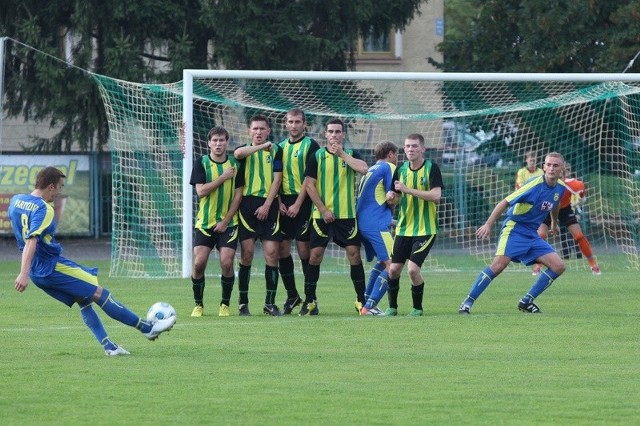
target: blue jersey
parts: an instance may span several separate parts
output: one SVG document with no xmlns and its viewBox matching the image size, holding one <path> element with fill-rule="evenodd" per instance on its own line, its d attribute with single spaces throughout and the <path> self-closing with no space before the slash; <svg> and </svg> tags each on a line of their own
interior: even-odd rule
<svg viewBox="0 0 640 426">
<path fill-rule="evenodd" d="M 392 210 L 386 202 L 386 193 L 392 189 L 393 183 L 393 176 L 396 166 L 385 161 L 380 161 L 369 168 L 367 173 L 362 179 L 359 186 L 358 197 L 356 203 L 356 213 L 358 228 L 365 230 L 387 230 L 391 227 L 392 215 Z"/>
<path fill-rule="evenodd" d="M 18 194 L 11 198 L 8 211 L 15 237 L 20 251 L 24 249 L 26 240 L 30 238 L 36 238 L 37 242 L 35 254 L 31 266 L 31 277 L 45 277 L 52 273 L 62 252 L 62 247 L 56 240 L 54 236 L 56 225 L 54 218 L 54 210 L 52 206 L 39 197 L 28 194 Z"/>
<path fill-rule="evenodd" d="M 514 221 L 517 225 L 515 229 L 537 233 L 537 229 L 554 207 L 559 204 L 562 196 L 566 189 L 566 185 L 560 179 L 554 187 L 548 185 L 542 175 L 529 180 L 520 188 L 505 198 L 510 207 L 507 212 L 507 217 L 502 226 L 506 226 Z"/>
</svg>

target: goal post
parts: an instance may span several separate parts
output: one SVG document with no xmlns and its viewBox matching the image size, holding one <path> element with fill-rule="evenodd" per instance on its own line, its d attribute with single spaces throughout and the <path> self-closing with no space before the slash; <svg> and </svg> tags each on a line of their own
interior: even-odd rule
<svg viewBox="0 0 640 426">
<path fill-rule="evenodd" d="M 496 203 L 514 189 L 516 170 L 523 166 L 525 152 L 535 151 L 539 166 L 546 152 L 560 151 L 572 165 L 575 175 L 586 183 L 587 192 L 580 224 L 596 252 L 618 255 L 625 267 L 640 269 L 637 249 L 640 218 L 640 76 L 636 74 L 520 74 L 323 72 L 208 70 L 184 70 L 182 82 L 164 85 L 142 85 L 96 76 L 108 115 L 114 168 L 114 239 L 111 275 L 187 277 L 191 274 L 193 225 L 197 199 L 189 182 L 193 160 L 207 152 L 206 135 L 210 128 L 221 125 L 231 133 L 230 150 L 248 141 L 247 119 L 258 112 L 270 118 L 274 142 L 285 137 L 284 117 L 290 108 L 299 108 L 306 112 L 309 134 L 322 144 L 324 124 L 335 116 L 347 122 L 347 145 L 373 164 L 372 148 L 380 141 L 391 140 L 401 148 L 405 135 L 418 132 L 426 138 L 427 156 L 442 167 L 444 183 L 443 196 L 439 206 L 439 237 L 424 268 L 445 270 L 460 269 L 469 257 L 486 263 L 493 256 L 498 227 L 490 239 L 476 240 L 474 230 L 485 220 Z M 575 249 L 565 236 L 549 240 L 568 257 L 568 268 L 586 269 L 586 261 L 577 259 Z M 327 254 L 336 258 L 339 269 L 348 271 L 343 251 L 331 249 Z M 138 191 L 128 191 L 123 182 L 134 182 Z"/>
</svg>

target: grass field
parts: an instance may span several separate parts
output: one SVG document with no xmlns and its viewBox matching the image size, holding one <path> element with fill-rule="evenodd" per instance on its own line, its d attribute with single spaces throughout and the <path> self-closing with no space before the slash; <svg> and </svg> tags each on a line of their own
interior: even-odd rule
<svg viewBox="0 0 640 426">
<path fill-rule="evenodd" d="M 261 314 L 264 291 L 264 278 L 254 274 L 250 294 L 253 317 L 218 317 L 219 280 L 208 278 L 205 294 L 205 317 L 191 319 L 192 295 L 188 280 L 125 280 L 101 276 L 101 284 L 110 289 L 117 299 L 141 315 L 154 301 L 169 301 L 178 311 L 178 322 L 172 331 L 153 342 L 99 312 L 112 339 L 132 352 L 132 356 L 108 358 L 81 321 L 77 306 L 69 310 L 32 285 L 21 295 L 12 288 L 19 263 L 0 261 L 0 366 L 0 418 L 3 425 L 54 424 L 333 424 L 640 424 L 640 331 L 637 305 L 640 295 L 637 271 L 611 270 L 596 278 L 586 271 L 569 271 L 536 301 L 545 314 L 529 315 L 518 312 L 515 304 L 533 281 L 528 271 L 507 271 L 495 280 L 475 306 L 472 316 L 461 316 L 456 312 L 478 271 L 425 273 L 425 317 L 358 317 L 353 307 L 354 294 L 348 275 L 322 274 L 318 289 L 320 317 L 266 317 Z M 411 308 L 407 278 L 402 277 L 399 313 L 406 314 Z M 108 272 L 108 262 L 87 262 Z M 601 263 L 612 265 L 615 261 L 603 259 Z M 281 285 L 278 300 L 285 298 Z"/>
</svg>

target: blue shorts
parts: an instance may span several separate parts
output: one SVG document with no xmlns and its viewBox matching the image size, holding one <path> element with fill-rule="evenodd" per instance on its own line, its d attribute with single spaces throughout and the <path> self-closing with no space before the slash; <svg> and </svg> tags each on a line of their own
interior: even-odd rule
<svg viewBox="0 0 640 426">
<path fill-rule="evenodd" d="M 71 307 L 74 303 L 82 300 L 91 299 L 95 293 L 98 286 L 98 268 L 91 268 L 85 267 L 61 256 L 57 261 L 54 271 L 49 275 L 45 277 L 30 277 L 34 284 L 55 299 Z"/>
<path fill-rule="evenodd" d="M 390 260 L 393 247 L 393 238 L 390 231 L 373 231 L 360 229 L 361 238 L 365 251 L 367 261 L 370 262 L 376 257 L 380 261 Z"/>
<path fill-rule="evenodd" d="M 512 261 L 522 263 L 528 266 L 534 264 L 538 258 L 549 253 L 555 252 L 555 249 L 545 240 L 539 236 L 537 232 L 526 228 L 512 221 L 508 221 L 502 229 L 500 235 L 497 246 L 496 255 L 508 256 Z"/>
</svg>

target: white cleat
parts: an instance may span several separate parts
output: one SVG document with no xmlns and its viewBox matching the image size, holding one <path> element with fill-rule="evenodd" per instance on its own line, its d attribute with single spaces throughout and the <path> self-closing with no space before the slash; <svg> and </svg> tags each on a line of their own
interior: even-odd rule
<svg viewBox="0 0 640 426">
<path fill-rule="evenodd" d="M 152 323 L 152 329 L 147 333 L 142 333 L 146 338 L 153 341 L 153 340 L 157 339 L 160 334 L 167 331 L 171 330 L 174 325 L 176 321 L 176 316 L 172 316 L 161 320 L 157 320 Z"/>
<path fill-rule="evenodd" d="M 130 352 L 125 349 L 121 346 L 117 346 L 115 349 L 111 350 L 105 350 L 106 357 L 107 356 L 113 356 L 126 355 L 130 355 Z"/>
</svg>

